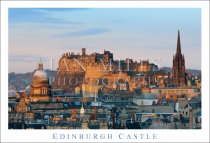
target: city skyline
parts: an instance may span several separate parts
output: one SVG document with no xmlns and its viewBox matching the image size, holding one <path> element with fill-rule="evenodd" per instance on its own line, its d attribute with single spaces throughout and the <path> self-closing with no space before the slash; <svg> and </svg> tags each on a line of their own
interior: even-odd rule
<svg viewBox="0 0 210 143">
<path fill-rule="evenodd" d="M 95 52 L 101 53 L 104 49 L 114 53 L 114 59 L 123 59 L 130 58 L 139 62 L 140 59 L 144 60 L 149 59 L 151 60 L 157 58 L 161 59 L 160 64 L 164 67 L 172 67 L 172 59 L 176 51 L 177 35 L 177 31 L 180 30 L 182 52 L 185 56 L 187 69 L 201 69 L 201 15 L 200 9 L 175 8 L 171 9 L 149 8 L 126 8 L 114 9 L 99 8 L 95 9 L 9 9 L 9 72 L 21 72 L 19 73 L 29 72 L 35 70 L 41 56 L 44 63 L 44 69 L 50 69 L 50 58 L 54 58 L 54 71 L 57 67 L 58 61 L 63 53 L 70 52 L 81 53 L 80 48 L 86 48 L 88 54 Z"/>
<path fill-rule="evenodd" d="M 9 89 L 8 93 L 9 107 L 8 129 L 126 129 L 202 129 L 201 98 L 202 94 L 201 89 L 202 85 L 201 74 L 195 75 L 185 69 L 202 65 L 199 60 L 201 51 L 200 44 L 200 37 L 198 33 L 200 29 L 200 21 L 194 17 L 196 14 L 191 15 L 195 9 L 80 9 L 23 9 L 15 10 L 10 10 L 10 25 L 12 30 L 16 31 L 15 35 L 10 31 L 11 36 L 10 63 L 12 60 L 17 67 L 10 65 L 13 69 L 23 71 L 34 71 L 34 73 L 20 74 L 10 73 L 8 78 L 9 82 Z M 56 71 L 44 70 L 53 67 L 47 64 L 52 58 L 55 59 Z M 13 26 L 17 24 L 25 29 L 15 29 Z M 159 68 L 167 66 L 172 67 L 171 73 L 167 68 Z M 23 44 L 23 48 L 13 48 L 19 45 Z M 14 53 L 15 50 L 22 54 Z"/>
</svg>

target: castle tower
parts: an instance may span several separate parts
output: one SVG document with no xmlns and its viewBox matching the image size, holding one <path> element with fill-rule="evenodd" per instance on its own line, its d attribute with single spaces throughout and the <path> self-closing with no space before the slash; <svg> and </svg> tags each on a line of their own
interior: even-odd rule
<svg viewBox="0 0 210 143">
<path fill-rule="evenodd" d="M 177 47 L 175 56 L 173 56 L 173 60 L 172 75 L 172 80 L 173 84 L 174 84 L 178 87 L 186 85 L 185 84 L 185 61 L 184 56 L 181 52 L 181 47 L 180 36 L 180 32 L 178 31 Z"/>
<path fill-rule="evenodd" d="M 86 55 L 86 49 L 84 48 L 82 48 L 82 54 L 83 56 Z"/>
</svg>

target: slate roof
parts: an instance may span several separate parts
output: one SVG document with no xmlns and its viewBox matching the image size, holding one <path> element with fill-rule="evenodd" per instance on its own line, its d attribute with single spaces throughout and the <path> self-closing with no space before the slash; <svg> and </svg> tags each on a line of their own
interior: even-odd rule
<svg viewBox="0 0 210 143">
<path fill-rule="evenodd" d="M 198 116 L 201 116 L 202 115 L 201 111 L 198 112 L 194 115 Z"/>
<path fill-rule="evenodd" d="M 189 106 L 193 109 L 197 109 L 201 108 L 201 104 L 200 104 L 196 102 L 189 102 Z"/>
<path fill-rule="evenodd" d="M 46 129 L 46 125 L 45 125 L 42 123 L 28 123 L 30 124 L 25 124 L 25 129 L 29 128 L 38 129 L 42 129 L 42 128 Z"/>
<path fill-rule="evenodd" d="M 15 107 L 19 104 L 16 102 L 9 102 L 8 105 L 10 107 Z"/>
<path fill-rule="evenodd" d="M 39 119 L 43 119 L 43 117 L 41 113 L 37 112 L 34 113 L 34 118 L 35 120 Z"/>
</svg>

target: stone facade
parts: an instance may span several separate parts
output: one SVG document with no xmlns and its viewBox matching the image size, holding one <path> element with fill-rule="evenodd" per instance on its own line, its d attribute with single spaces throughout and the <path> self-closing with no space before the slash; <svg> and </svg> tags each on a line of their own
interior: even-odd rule
<svg viewBox="0 0 210 143">
<path fill-rule="evenodd" d="M 113 59 L 113 55 L 111 52 L 107 51 L 105 51 L 105 49 L 103 54 L 95 53 L 88 55 L 85 48 L 82 49 L 82 55 L 78 54 L 76 55 L 72 52 L 73 53 L 69 53 L 63 54 L 58 64 L 57 75 L 52 85 L 54 89 L 63 89 L 64 92 L 75 92 L 75 88 L 85 89 L 89 89 L 86 84 L 94 84 L 92 83 L 99 85 L 98 89 L 104 86 L 111 89 L 113 88 L 117 89 L 117 86 L 121 86 L 125 85 L 125 81 L 130 81 L 131 77 L 126 73 L 129 70 L 137 72 L 143 71 L 147 71 L 149 68 L 149 61 L 143 61 L 139 63 L 135 62 L 134 63 L 131 59 L 127 59 L 124 61 L 114 61 Z M 119 79 L 124 81 L 124 83 L 121 83 L 117 85 Z M 83 91 L 83 93 L 91 92 L 92 95 L 92 92 L 88 90 L 89 91 Z M 133 84 L 131 91 L 135 88 Z"/>
<path fill-rule="evenodd" d="M 186 97 L 190 98 L 195 96 L 199 96 L 201 93 L 200 89 L 195 87 L 191 87 L 175 88 L 168 88 L 164 87 L 166 88 L 151 88 L 151 93 L 161 94 L 170 96 L 177 95 L 177 96 L 186 95 Z"/>
<path fill-rule="evenodd" d="M 41 63 L 38 64 L 38 69 L 35 71 L 32 83 L 30 87 L 30 101 L 49 101 L 49 97 L 51 94 L 51 85 L 49 84 L 49 80 L 47 76 L 47 74 L 43 69 L 43 64 Z"/>
</svg>

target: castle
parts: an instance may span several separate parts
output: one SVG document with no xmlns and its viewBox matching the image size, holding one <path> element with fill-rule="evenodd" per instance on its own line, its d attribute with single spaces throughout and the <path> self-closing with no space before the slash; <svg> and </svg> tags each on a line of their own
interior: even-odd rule
<svg viewBox="0 0 210 143">
<path fill-rule="evenodd" d="M 128 82 L 132 81 L 135 75 L 141 72 L 147 72 L 155 69 L 158 70 L 157 64 L 149 63 L 149 60 L 142 61 L 138 62 L 131 59 L 121 60 L 114 60 L 113 55 L 110 51 L 106 51 L 104 50 L 103 54 L 97 53 L 93 53 L 88 55 L 85 48 L 82 49 L 82 54 L 74 54 L 73 52 L 69 53 L 63 54 L 58 64 L 57 75 L 53 84 L 53 88 L 60 88 L 68 92 L 73 92 L 80 89 L 83 91 L 88 91 L 91 95 L 95 90 L 99 89 L 98 85 L 101 85 L 100 88 L 104 87 L 103 89 L 106 90 L 118 89 L 121 90 L 123 89 L 132 91 L 137 86 L 133 84 L 128 85 Z M 96 87 L 93 84 L 97 85 Z M 152 78 L 151 81 L 152 83 Z"/>
</svg>

